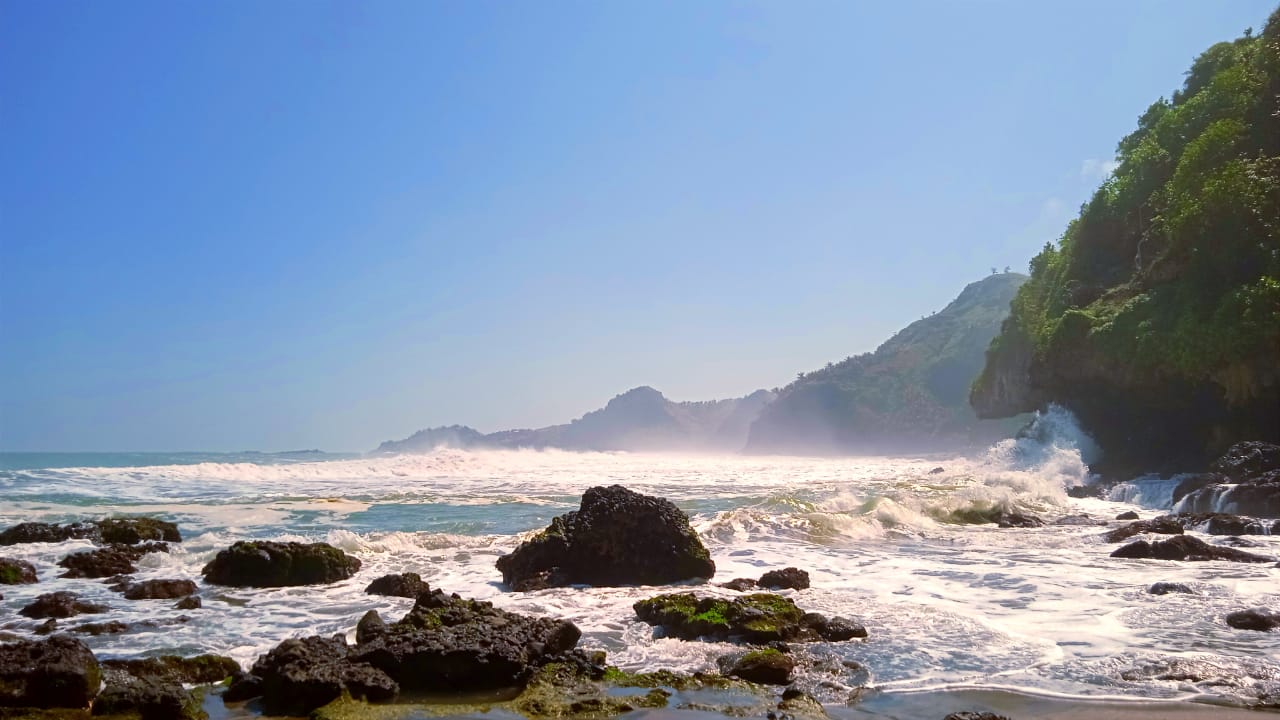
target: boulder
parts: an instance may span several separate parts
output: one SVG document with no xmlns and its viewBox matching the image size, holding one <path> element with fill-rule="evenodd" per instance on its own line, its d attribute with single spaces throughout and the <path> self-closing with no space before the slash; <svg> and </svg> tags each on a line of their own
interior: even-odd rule
<svg viewBox="0 0 1280 720">
<path fill-rule="evenodd" d="M 202 599 L 198 596 L 194 594 L 183 598 L 176 603 L 173 607 L 176 609 L 189 610 L 194 609 L 198 609 L 202 607 Z"/>
<path fill-rule="evenodd" d="M 229 657 L 207 654 L 190 657 L 184 657 L 172 655 L 130 659 L 110 659 L 102 661 L 101 665 L 105 668 L 125 673 L 138 678 L 148 678 L 168 683 L 191 684 L 207 684 L 218 683 L 240 671 L 237 663 Z"/>
<path fill-rule="evenodd" d="M 350 648 L 341 634 L 329 638 L 316 636 L 286 640 L 256 661 L 250 675 L 234 680 L 226 694 L 234 699 L 247 699 L 260 693 L 265 714 L 304 716 L 313 710 L 337 699 L 345 692 L 353 698 L 374 701 L 390 700 L 400 691 L 395 682 L 383 672 L 364 662 L 354 662 L 349 656 Z"/>
<path fill-rule="evenodd" d="M 374 580 L 364 591 L 369 594 L 401 597 L 415 599 L 420 595 L 430 591 L 430 585 L 423 581 L 417 573 L 402 573 L 385 575 Z"/>
<path fill-rule="evenodd" d="M 197 586 L 193 581 L 184 579 L 155 579 L 138 582 L 133 582 L 126 585 L 122 588 L 123 596 L 129 600 L 152 599 L 167 599 L 184 598 L 195 594 L 198 590 Z"/>
<path fill-rule="evenodd" d="M 1162 595 L 1174 593 L 1185 594 L 1194 594 L 1193 590 L 1185 584 L 1169 582 L 1157 582 L 1148 587 L 1147 592 L 1154 595 Z"/>
<path fill-rule="evenodd" d="M 76 523 L 65 525 L 37 522 L 27 522 L 8 528 L 0 533 L 0 545 L 10 545 L 24 543 L 55 543 L 73 539 L 98 540 L 100 531 L 97 526 L 91 523 Z"/>
<path fill-rule="evenodd" d="M 1240 629 L 1266 632 L 1280 627 L 1280 612 L 1273 612 L 1264 608 L 1253 608 L 1228 614 L 1225 619 L 1226 623 L 1233 628 Z"/>
<path fill-rule="evenodd" d="M 999 507 L 983 508 L 968 507 L 951 511 L 943 521 L 958 524 L 995 524 L 1002 529 L 1042 527 L 1045 523 L 1041 518 L 1020 512 L 1007 510 Z"/>
<path fill-rule="evenodd" d="M 1232 548 L 1213 546 L 1191 536 L 1181 535 L 1170 539 L 1153 543 L 1142 540 L 1124 546 L 1111 553 L 1111 557 L 1123 558 L 1198 561 L 1211 561 L 1216 560 L 1257 563 L 1272 562 L 1272 559 L 1256 555 Z"/>
<path fill-rule="evenodd" d="M 772 647 L 751 651 L 725 662 L 727 669 L 726 675 L 761 684 L 776 685 L 785 685 L 790 682 L 791 675 L 796 665 L 795 660 L 788 655 Z"/>
<path fill-rule="evenodd" d="M 736 578 L 725 583 L 720 584 L 720 587 L 737 591 L 742 592 L 756 589 L 758 586 L 757 581 L 749 578 Z"/>
<path fill-rule="evenodd" d="M 668 500 L 636 493 L 618 485 L 607 487 L 592 487 L 584 493 L 579 510 L 554 518 L 550 526 L 496 562 L 506 585 L 518 591 L 580 583 L 601 586 L 636 584 L 664 584 L 693 579 L 706 579 L 714 575 L 715 567 L 709 553 L 690 525 L 687 516 Z"/>
<path fill-rule="evenodd" d="M 49 708 L 85 708 L 97 694 L 101 681 L 101 669 L 92 652 L 80 640 L 64 635 L 57 635 L 41 641 L 21 641 L 0 645 L 0 707 Z"/>
<path fill-rule="evenodd" d="M 93 716 L 135 716 L 142 720 L 203 720 L 207 718 L 200 700 L 178 683 L 161 681 L 153 678 L 139 678 L 125 673 L 107 671 L 105 686 L 94 702 Z"/>
<path fill-rule="evenodd" d="M 94 636 L 106 634 L 117 634 L 125 632 L 129 629 L 129 625 L 121 621 L 113 620 L 112 621 L 84 623 L 72 628 L 72 632 Z"/>
<path fill-rule="evenodd" d="M 1271 534 L 1271 522 L 1254 518 L 1224 513 L 1193 513 L 1183 512 L 1168 517 L 1189 530 L 1196 529 L 1211 535 L 1237 536 L 1244 535 L 1264 535 Z"/>
<path fill-rule="evenodd" d="M 27 584 L 36 583 L 38 580 L 35 568 L 31 563 L 20 559 L 6 558 L 0 557 L 0 584 Z"/>
<path fill-rule="evenodd" d="M 810 581 L 808 572 L 791 566 L 782 570 L 775 570 L 764 573 L 758 581 L 760 587 L 768 589 L 806 589 L 810 587 Z"/>
<path fill-rule="evenodd" d="M 967 711 L 953 712 L 945 716 L 943 720 L 1011 720 L 1006 716 L 1000 715 L 989 712 Z"/>
<path fill-rule="evenodd" d="M 81 600 L 73 593 L 66 591 L 59 591 L 41 595 L 19 611 L 21 615 L 34 619 L 47 618 L 66 618 L 81 614 L 93 614 L 107 612 L 108 606 Z"/>
<path fill-rule="evenodd" d="M 1133 511 L 1127 511 L 1117 515 L 1115 519 L 1118 520 L 1139 520 L 1140 518 L 1137 512 Z"/>
<path fill-rule="evenodd" d="M 733 598 L 728 600 L 710 597 L 699 598 L 691 592 L 661 595 L 636 602 L 633 607 L 640 620 L 663 629 L 667 634 L 683 639 L 739 640 L 750 643 L 764 644 L 776 641 L 801 642 L 824 640 L 838 641 L 866 636 L 865 628 L 842 618 L 829 619 L 817 613 L 805 613 L 791 600 L 778 595 L 759 593 Z"/>
<path fill-rule="evenodd" d="M 1280 518 L 1280 445 L 1258 441 L 1246 441 L 1234 445 L 1211 465 L 1211 472 L 1202 481 L 1181 484 L 1175 492 L 1175 500 L 1181 509 L 1193 512 L 1217 512 L 1224 511 L 1265 518 Z M 1185 497 L 1176 497 L 1183 492 Z"/>
<path fill-rule="evenodd" d="M 106 543 L 132 545 L 147 541 L 181 542 L 182 539 L 176 524 L 150 517 L 120 517 L 95 521 L 102 541 Z"/>
<path fill-rule="evenodd" d="M 1155 534 L 1183 534 L 1184 528 L 1180 523 L 1166 516 L 1133 522 L 1104 534 L 1103 539 L 1109 543 L 1120 542 L 1136 535 L 1148 533 Z"/>
<path fill-rule="evenodd" d="M 1243 441 L 1233 445 L 1220 457 L 1212 463 L 1210 469 L 1227 477 L 1230 481 L 1239 482 L 1269 471 L 1280 470 L 1280 445 L 1259 441 Z"/>
<path fill-rule="evenodd" d="M 356 627 L 356 640 L 358 645 L 362 645 L 372 640 L 381 635 L 385 634 L 387 626 L 385 622 L 376 610 L 368 610 L 361 618 Z"/>
<path fill-rule="evenodd" d="M 222 551 L 202 570 L 206 582 L 221 585 L 240 587 L 272 587 L 325 584 L 347 579 L 356 573 L 362 564 L 359 560 L 325 543 L 302 544 L 297 542 L 241 541 Z"/>
<path fill-rule="evenodd" d="M 66 578 L 108 578 L 119 575 L 135 572 L 136 568 L 133 563 L 149 552 L 168 552 L 168 546 L 157 541 L 135 545 L 116 544 L 92 550 L 78 552 L 65 556 L 57 564 L 67 570 L 59 577 Z"/>
</svg>

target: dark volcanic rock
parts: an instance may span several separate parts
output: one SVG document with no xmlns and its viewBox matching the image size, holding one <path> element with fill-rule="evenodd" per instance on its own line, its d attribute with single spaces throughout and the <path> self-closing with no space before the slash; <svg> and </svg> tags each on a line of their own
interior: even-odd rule
<svg viewBox="0 0 1280 720">
<path fill-rule="evenodd" d="M 413 609 L 402 620 L 387 627 L 385 632 L 357 646 L 351 655 L 354 661 L 368 663 L 384 671 L 406 689 L 427 690 L 464 690 L 522 686 L 537 663 L 574 649 L 581 633 L 572 622 L 552 618 L 523 616 L 495 608 L 489 603 L 464 599 L 436 590 L 419 597 Z"/>
<path fill-rule="evenodd" d="M 728 658 L 726 675 L 761 684 L 784 685 L 790 682 L 791 675 L 796 665 L 795 659 L 771 647 L 745 653 L 735 659 Z"/>
<path fill-rule="evenodd" d="M 241 541 L 222 551 L 203 569 L 204 578 L 209 583 L 240 587 L 275 587 L 331 583 L 351 577 L 362 566 L 359 560 L 325 543 L 304 544 L 295 542 Z"/>
<path fill-rule="evenodd" d="M 989 712 L 963 711 L 948 714 L 943 720 L 1011 720 L 1006 716 L 1000 715 Z"/>
<path fill-rule="evenodd" d="M 202 607 L 202 601 L 200 597 L 196 595 L 191 595 L 180 600 L 173 606 L 176 609 L 189 610 L 194 609 L 198 609 Z"/>
<path fill-rule="evenodd" d="M 720 587 L 742 592 L 742 591 L 755 590 L 758 586 L 757 581 L 749 578 L 736 578 L 725 583 L 720 584 Z"/>
<path fill-rule="evenodd" d="M 117 544 L 93 550 L 74 553 L 61 559 L 57 564 L 67 569 L 60 577 L 65 578 L 106 578 L 136 572 L 133 562 L 150 552 L 168 552 L 168 546 L 157 541 L 134 545 Z"/>
<path fill-rule="evenodd" d="M 71 539 L 84 539 L 95 540 L 99 539 L 99 530 L 97 526 L 90 523 L 77 523 L 64 525 L 36 522 L 27 522 L 8 528 L 0 533 L 0 545 L 8 545 L 39 542 L 52 543 L 62 542 Z"/>
<path fill-rule="evenodd" d="M 1274 612 L 1264 608 L 1253 608 L 1228 614 L 1225 619 L 1226 623 L 1233 628 L 1266 632 L 1280 627 L 1280 613 Z"/>
<path fill-rule="evenodd" d="M 96 521 L 103 542 L 111 544 L 123 544 L 132 545 L 147 541 L 181 542 L 182 538 L 177 528 L 176 524 L 150 517 L 121 517 Z"/>
<path fill-rule="evenodd" d="M 88 647 L 78 640 L 65 635 L 58 635 L 41 641 L 22 641 L 0 645 L 0 707 L 55 708 L 85 708 L 98 692 L 101 676 L 99 664 Z"/>
<path fill-rule="evenodd" d="M 227 692 L 233 697 L 252 697 L 241 684 L 246 682 L 262 695 L 264 709 L 268 715 L 303 715 L 340 697 L 344 691 L 356 699 L 378 701 L 392 699 L 400 691 L 395 682 L 383 672 L 364 662 L 353 662 L 349 657 L 350 648 L 341 634 L 330 638 L 316 636 L 286 640 L 256 661 L 250 675 L 257 680 L 237 680 Z"/>
<path fill-rule="evenodd" d="M 1134 511 L 1126 511 L 1126 512 L 1118 514 L 1115 519 L 1118 520 L 1139 520 L 1140 516 Z"/>
<path fill-rule="evenodd" d="M 1184 533 L 1183 526 L 1174 520 L 1165 516 L 1147 520 L 1137 521 L 1111 531 L 1103 536 L 1105 541 L 1109 543 L 1120 542 L 1136 535 L 1145 533 L 1162 534 L 1174 534 L 1179 535 Z"/>
<path fill-rule="evenodd" d="M 1229 536 L 1250 535 L 1263 535 L 1272 534 L 1271 522 L 1243 516 L 1221 513 L 1188 513 L 1184 512 L 1176 515 L 1166 516 L 1177 522 L 1187 529 L 1197 529 L 1211 535 L 1225 535 Z"/>
<path fill-rule="evenodd" d="M 423 581 L 417 573 L 402 573 L 385 575 L 374 580 L 364 591 L 368 594 L 402 597 L 415 599 L 420 595 L 430 591 L 430 585 Z"/>
<path fill-rule="evenodd" d="M 688 640 L 704 637 L 716 640 L 739 639 L 746 642 L 762 644 L 778 641 L 797 642 L 815 641 L 822 639 L 836 641 L 866 636 L 865 628 L 842 618 L 829 619 L 817 613 L 805 613 L 790 600 L 775 594 L 759 593 L 737 597 L 730 600 L 709 597 L 699 598 L 691 593 L 661 595 L 636 602 L 633 607 L 638 617 L 648 624 L 661 627 L 670 635 Z"/>
<path fill-rule="evenodd" d="M 1280 445 L 1257 441 L 1248 441 L 1235 444 L 1212 465 L 1213 472 L 1204 480 L 1194 484 L 1184 483 L 1175 491 L 1175 496 L 1185 491 L 1185 497 L 1175 499 L 1180 509 L 1195 512 L 1229 512 L 1268 518 L 1280 518 Z"/>
<path fill-rule="evenodd" d="M 687 516 L 668 500 L 635 493 L 619 485 L 589 488 L 583 495 L 580 509 L 555 518 L 548 528 L 496 561 L 505 583 L 516 591 L 579 583 L 603 586 L 634 584 L 666 584 L 683 580 L 711 578 L 715 570 L 710 554 L 689 524 Z"/>
<path fill-rule="evenodd" d="M 95 636 L 106 634 L 116 634 L 126 632 L 129 628 L 128 624 L 121 621 L 112 620 L 112 621 L 88 623 L 81 624 L 71 629 L 72 633 L 73 632 Z"/>
<path fill-rule="evenodd" d="M 973 508 L 964 508 L 952 511 L 944 520 L 956 524 L 997 524 L 1001 529 L 1042 527 L 1045 523 L 1040 517 L 1015 511 L 1011 511 L 996 507 L 983 509 Z"/>
<path fill-rule="evenodd" d="M 177 683 L 165 682 L 152 678 L 140 678 L 121 672 L 107 671 L 105 687 L 94 702 L 93 715 L 135 716 L 143 720 L 202 720 L 208 717 L 201 707 L 201 701 Z"/>
<path fill-rule="evenodd" d="M 24 560 L 8 558 L 0 558 L 0 584 L 29 584 L 38 582 L 36 571 L 32 564 Z"/>
<path fill-rule="evenodd" d="M 149 678 L 169 683 L 192 684 L 208 684 L 220 682 L 238 672 L 240 668 L 234 660 L 229 657 L 208 654 L 191 657 L 184 657 L 169 655 L 136 659 L 111 659 L 100 662 L 104 668 L 115 670 L 140 678 Z"/>
<path fill-rule="evenodd" d="M 1272 562 L 1271 559 L 1231 548 L 1213 546 L 1191 536 L 1183 535 L 1166 540 L 1153 543 L 1142 540 L 1123 546 L 1112 553 L 1111 557 L 1124 558 L 1199 561 L 1220 560 L 1238 562 Z"/>
<path fill-rule="evenodd" d="M 376 610 L 368 610 L 361 618 L 357 625 L 356 632 L 356 640 L 358 645 L 362 645 L 386 633 L 387 625 Z"/>
<path fill-rule="evenodd" d="M 1174 593 L 1189 594 L 1195 594 L 1186 584 L 1167 582 L 1157 582 L 1148 587 L 1147 592 L 1154 595 L 1162 595 Z"/>
<path fill-rule="evenodd" d="M 130 600 L 151 599 L 171 599 L 188 597 L 197 592 L 198 588 L 193 581 L 182 579 L 156 579 L 126 584 L 122 589 L 125 598 Z"/>
<path fill-rule="evenodd" d="M 781 570 L 769 571 L 762 575 L 758 582 L 759 586 L 768 589 L 805 589 L 810 587 L 810 579 L 807 571 L 792 567 Z"/>
<path fill-rule="evenodd" d="M 66 591 L 59 591 L 38 596 L 34 601 L 20 610 L 20 614 L 32 618 L 65 618 L 81 614 L 91 614 L 107 612 L 107 606 L 81 600 L 73 593 Z"/>
<path fill-rule="evenodd" d="M 1280 445 L 1259 441 L 1244 441 L 1233 445 L 1211 465 L 1210 470 L 1224 475 L 1232 481 L 1239 482 L 1269 471 L 1280 470 Z"/>
</svg>

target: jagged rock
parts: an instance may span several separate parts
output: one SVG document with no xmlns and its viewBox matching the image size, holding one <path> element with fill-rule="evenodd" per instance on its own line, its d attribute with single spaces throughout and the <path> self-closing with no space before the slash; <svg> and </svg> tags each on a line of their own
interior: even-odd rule
<svg viewBox="0 0 1280 720">
<path fill-rule="evenodd" d="M 1196 512 L 1224 511 L 1265 518 L 1280 518 L 1280 445 L 1258 441 L 1247 441 L 1235 444 L 1213 463 L 1207 478 L 1194 484 L 1182 483 L 1175 492 L 1175 496 L 1182 492 L 1186 497 L 1175 498 L 1181 509 Z"/>
<path fill-rule="evenodd" d="M 83 623 L 70 630 L 73 632 L 95 636 L 106 634 L 116 634 L 126 632 L 129 628 L 128 624 L 121 621 L 114 620 L 105 622 Z"/>
<path fill-rule="evenodd" d="M 20 610 L 20 614 L 33 619 L 48 618 L 66 618 L 81 614 L 93 614 L 107 612 L 108 606 L 81 600 L 73 593 L 66 591 L 59 591 L 40 595 L 32 602 Z"/>
<path fill-rule="evenodd" d="M 1224 475 L 1231 481 L 1240 482 L 1269 471 L 1280 470 L 1280 445 L 1259 441 L 1243 441 L 1233 445 L 1220 457 L 1212 463 L 1210 470 Z"/>
<path fill-rule="evenodd" d="M 183 657 L 172 655 L 132 659 L 110 659 L 100 662 L 104 668 L 115 670 L 140 678 L 149 678 L 168 683 L 193 684 L 210 684 L 220 682 L 238 672 L 240 668 L 234 660 L 228 657 L 209 654 L 190 657 Z"/>
<path fill-rule="evenodd" d="M 120 672 L 106 672 L 106 685 L 93 703 L 93 714 L 114 716 L 125 715 L 135 715 L 142 720 L 203 720 L 208 717 L 197 698 L 179 684 L 162 682 L 152 678 L 141 678 Z"/>
<path fill-rule="evenodd" d="M 1231 547 L 1242 548 L 1253 548 L 1262 547 L 1261 543 L 1236 536 L 1229 536 L 1215 542 L 1217 544 Z"/>
<path fill-rule="evenodd" d="M 9 558 L 0 558 L 0 584 L 27 584 L 36 583 L 38 579 L 34 565 L 24 560 Z"/>
<path fill-rule="evenodd" d="M 176 524 L 150 517 L 120 517 L 96 521 L 103 542 L 111 544 L 123 544 L 132 545 L 147 541 L 181 542 L 182 540 Z"/>
<path fill-rule="evenodd" d="M 548 528 L 496 561 L 505 584 L 517 591 L 579 583 L 601 586 L 632 584 L 665 584 L 682 580 L 710 578 L 716 570 L 708 551 L 689 524 L 687 516 L 667 500 L 636 493 L 618 485 L 607 487 L 592 487 L 584 493 L 579 510 L 554 518 Z"/>
<path fill-rule="evenodd" d="M 400 621 L 388 626 L 385 632 L 357 646 L 351 655 L 354 661 L 368 663 L 384 671 L 406 689 L 425 690 L 451 690 L 484 689 L 519 686 L 526 682 L 533 666 L 549 657 L 571 651 L 582 634 L 573 623 L 560 619 L 519 615 L 494 608 L 491 603 L 463 599 L 455 595 L 449 596 L 437 589 L 418 598 L 413 609 Z"/>
<path fill-rule="evenodd" d="M 57 630 L 57 620 L 53 618 L 49 618 L 43 623 L 37 626 L 33 631 L 38 635 L 47 635 L 51 634 Z"/>
<path fill-rule="evenodd" d="M 1140 518 L 1137 512 L 1133 511 L 1127 511 L 1117 515 L 1115 519 L 1118 520 L 1139 520 Z"/>
<path fill-rule="evenodd" d="M 772 648 L 765 648 L 748 652 L 736 658 L 732 656 L 725 658 L 726 675 L 740 678 L 746 681 L 772 685 L 784 685 L 790 682 L 791 675 L 796 665 L 795 660 L 788 655 Z"/>
<path fill-rule="evenodd" d="M 1226 623 L 1233 628 L 1240 629 L 1266 632 L 1280 627 L 1280 612 L 1273 612 L 1264 608 L 1253 608 L 1228 614 L 1225 619 Z"/>
<path fill-rule="evenodd" d="M 93 550 L 74 553 L 60 559 L 58 565 L 67 569 L 60 577 L 65 578 L 111 578 L 115 576 L 135 572 L 136 568 L 133 563 L 149 552 L 169 552 L 168 546 L 157 541 L 134 545 L 117 544 Z"/>
<path fill-rule="evenodd" d="M 362 645 L 386 633 L 387 626 L 376 610 L 368 610 L 361 618 L 357 625 L 356 632 L 356 640 L 358 645 Z"/>
<path fill-rule="evenodd" d="M 1242 535 L 1264 535 L 1271 534 L 1271 522 L 1254 518 L 1222 513 L 1181 513 L 1167 517 L 1181 525 L 1186 529 L 1197 529 L 1211 535 L 1237 536 Z"/>
<path fill-rule="evenodd" d="M 807 571 L 792 567 L 781 570 L 775 570 L 764 573 L 758 581 L 759 587 L 770 589 L 806 589 L 810 587 L 810 580 Z"/>
<path fill-rule="evenodd" d="M 197 592 L 198 588 L 193 581 L 184 579 L 156 579 L 129 583 L 122 588 L 123 596 L 129 600 L 152 599 L 171 599 L 188 597 Z"/>
<path fill-rule="evenodd" d="M 349 657 L 350 649 L 341 634 L 328 638 L 316 636 L 286 640 L 258 660 L 252 668 L 251 675 L 256 681 L 237 680 L 227 692 L 234 698 L 247 697 L 244 683 L 254 684 L 261 695 L 265 712 L 270 715 L 303 715 L 338 698 L 345 692 L 354 698 L 375 701 L 390 700 L 400 691 L 398 685 L 383 672 L 363 661 L 354 661 Z"/>
<path fill-rule="evenodd" d="M 202 599 L 198 596 L 194 594 L 183 598 L 176 603 L 173 607 L 176 609 L 189 610 L 194 609 L 198 609 L 202 607 Z"/>
<path fill-rule="evenodd" d="M 759 593 L 734 598 L 730 600 L 709 597 L 699 598 L 691 593 L 661 595 L 636 602 L 633 607 L 638 617 L 648 624 L 661 627 L 671 635 L 688 640 L 704 637 L 717 640 L 739 639 L 751 643 L 764 644 L 779 640 L 801 642 L 823 639 L 835 641 L 866 635 L 866 629 L 842 618 L 829 619 L 817 613 L 805 613 L 790 600 L 778 595 Z"/>
<path fill-rule="evenodd" d="M 224 703 L 230 703 L 241 702 L 262 696 L 263 690 L 263 680 L 259 677 L 250 673 L 238 672 L 232 675 L 230 683 L 223 694 Z"/>
<path fill-rule="evenodd" d="M 368 594 L 402 597 L 415 599 L 420 595 L 430 591 L 430 585 L 423 581 L 417 573 L 404 573 L 402 574 L 391 574 L 380 577 L 371 582 L 364 592 Z"/>
<path fill-rule="evenodd" d="M 1271 559 L 1231 548 L 1213 546 L 1191 536 L 1181 535 L 1170 539 L 1153 543 L 1142 540 L 1124 546 L 1111 553 L 1111 557 L 1119 558 L 1200 561 L 1222 560 L 1236 562 L 1272 562 Z"/>
<path fill-rule="evenodd" d="M 720 587 L 742 592 L 756 589 L 758 585 L 757 581 L 749 578 L 736 578 L 725 583 L 721 583 Z"/>
<path fill-rule="evenodd" d="M 1185 584 L 1169 582 L 1157 582 L 1148 587 L 1147 592 L 1154 595 L 1162 595 L 1174 593 L 1187 594 L 1194 594 L 1193 590 Z"/>
<path fill-rule="evenodd" d="M 1184 531 L 1183 526 L 1174 520 L 1166 516 L 1152 519 L 1136 521 L 1106 533 L 1103 537 L 1106 542 L 1111 543 L 1120 542 L 1136 535 L 1145 533 L 1182 535 Z"/>
<path fill-rule="evenodd" d="M 57 635 L 41 641 L 21 641 L 0 645 L 0 707 L 51 708 L 85 708 L 97 693 L 101 682 L 101 670 L 92 652 L 80 640 L 64 635 Z"/>
<path fill-rule="evenodd" d="M 331 583 L 351 577 L 362 566 L 359 560 L 325 543 L 306 544 L 294 542 L 285 543 L 266 541 L 241 541 L 220 552 L 202 571 L 207 583 L 240 587 L 275 587 Z"/>
<path fill-rule="evenodd" d="M 963 508 L 955 510 L 945 517 L 944 521 L 956 524 L 995 524 L 1002 529 L 1042 527 L 1045 523 L 1041 518 L 1016 511 L 1012 511 L 997 507 L 990 508 Z"/>
<path fill-rule="evenodd" d="M 24 543 L 55 543 L 73 539 L 99 540 L 100 532 L 96 525 L 89 523 L 76 523 L 65 525 L 37 522 L 27 522 L 8 528 L 0 533 L 0 545 L 10 545 Z"/>
</svg>

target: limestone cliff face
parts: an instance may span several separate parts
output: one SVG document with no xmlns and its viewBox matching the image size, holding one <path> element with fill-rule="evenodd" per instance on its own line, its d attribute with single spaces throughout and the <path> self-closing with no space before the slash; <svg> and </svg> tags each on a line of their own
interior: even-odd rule
<svg viewBox="0 0 1280 720">
<path fill-rule="evenodd" d="M 982 417 L 999 417 L 1055 402 L 1073 411 L 1105 451 L 1103 471 L 1124 472 L 1197 469 L 1238 440 L 1280 440 L 1280 127 L 1276 97 L 1280 96 L 1280 10 L 1275 11 L 1262 34 L 1217 44 L 1196 59 L 1181 90 L 1153 104 L 1140 119 L 1138 129 L 1118 143 L 1119 166 L 1070 224 L 1057 245 L 1048 245 L 1031 263 L 1031 278 L 1013 299 L 1011 315 L 987 353 L 986 363 L 969 400 Z"/>
</svg>

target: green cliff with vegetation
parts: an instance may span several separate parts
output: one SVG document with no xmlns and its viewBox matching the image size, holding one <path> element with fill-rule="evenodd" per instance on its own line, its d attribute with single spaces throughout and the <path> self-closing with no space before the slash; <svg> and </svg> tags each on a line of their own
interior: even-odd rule
<svg viewBox="0 0 1280 720">
<path fill-rule="evenodd" d="M 1054 402 L 1072 409 L 1104 448 L 1107 462 L 1116 470 L 1155 470 L 1194 466 L 1239 439 L 1280 439 L 1280 12 L 1275 11 L 1262 32 L 1212 46 L 1193 62 L 1181 89 L 1151 105 L 1139 119 L 1137 129 L 1118 143 L 1116 170 L 1083 207 L 1056 245 L 1049 244 L 1030 262 L 1031 278 L 1014 297 L 1010 316 L 988 350 L 986 366 L 972 388 L 971 403 L 981 417 L 1003 417 Z"/>
<path fill-rule="evenodd" d="M 950 450 L 989 444 L 992 440 L 1007 436 L 1017 429 L 1018 422 L 980 422 L 967 403 L 969 388 L 984 365 L 984 352 L 1009 312 L 1010 301 L 1027 277 L 1019 273 L 997 273 L 966 286 L 957 298 L 940 311 L 906 326 L 873 352 L 851 357 L 811 372 L 802 373 L 766 407 L 751 427 L 746 450 L 755 453 L 811 453 L 828 454 Z"/>
</svg>

